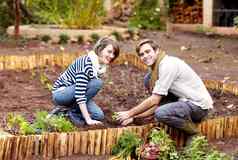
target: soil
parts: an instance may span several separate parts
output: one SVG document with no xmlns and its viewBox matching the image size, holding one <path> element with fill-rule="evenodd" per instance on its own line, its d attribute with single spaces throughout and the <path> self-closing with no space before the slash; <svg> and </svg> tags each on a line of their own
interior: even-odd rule
<svg viewBox="0 0 238 160">
<path fill-rule="evenodd" d="M 0 93 L 2 96 L 0 100 L 1 118 L 1 123 L 4 128 L 6 124 L 5 120 L 7 113 L 11 112 L 23 114 L 30 121 L 32 121 L 34 114 L 37 110 L 45 110 L 50 111 L 53 106 L 51 99 L 51 92 L 40 82 L 40 75 L 46 75 L 52 83 L 57 77 L 63 69 L 57 66 L 55 67 L 46 67 L 43 69 L 36 69 L 29 71 L 0 71 Z M 109 68 L 106 74 L 102 78 L 105 84 L 98 94 L 94 99 L 98 105 L 102 108 L 105 113 L 104 127 L 119 127 L 112 119 L 113 112 L 127 110 L 144 100 L 149 94 L 143 85 L 143 78 L 146 73 L 128 64 L 123 64 L 121 65 L 114 65 Z M 215 109 L 209 114 L 209 118 L 217 116 L 234 115 L 238 115 L 238 98 L 232 94 L 209 90 L 215 103 Z M 85 127 L 81 127 L 82 130 L 95 129 L 95 127 Z M 143 119 L 143 124 L 154 119 Z"/>
</svg>

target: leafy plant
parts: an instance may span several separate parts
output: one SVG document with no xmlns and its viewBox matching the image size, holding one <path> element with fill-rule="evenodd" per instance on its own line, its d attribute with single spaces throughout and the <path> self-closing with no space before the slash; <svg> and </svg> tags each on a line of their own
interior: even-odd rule
<svg viewBox="0 0 238 160">
<path fill-rule="evenodd" d="M 51 39 L 52 38 L 48 35 L 43 35 L 41 38 L 42 41 L 48 43 Z"/>
<path fill-rule="evenodd" d="M 75 130 L 75 128 L 71 122 L 61 115 L 62 116 L 53 115 L 52 117 L 48 118 L 47 117 L 48 113 L 45 111 L 39 111 L 41 112 L 37 112 L 35 117 L 36 117 L 33 123 L 34 124 L 30 124 L 23 116 L 19 115 L 9 114 L 7 118 L 7 126 L 10 131 L 15 134 L 24 134 L 22 135 L 34 134 L 44 132 L 52 131 L 63 132 L 67 132 Z"/>
<path fill-rule="evenodd" d="M 59 44 L 67 44 L 70 39 L 70 37 L 66 34 L 60 34 L 59 37 Z"/>
<path fill-rule="evenodd" d="M 113 112 L 112 116 L 112 120 L 115 121 L 117 120 L 118 114 L 115 112 Z"/>
<path fill-rule="evenodd" d="M 234 24 L 238 30 L 238 17 L 237 15 L 234 19 Z"/>
<path fill-rule="evenodd" d="M 40 73 L 40 81 L 41 83 L 44 87 L 45 88 L 49 90 L 50 91 L 51 91 L 53 87 L 51 82 L 45 73 L 41 70 Z"/>
<path fill-rule="evenodd" d="M 160 10 L 159 1 L 157 0 L 149 0 L 151 1 L 145 0 L 137 0 L 136 3 L 134 10 L 134 16 L 132 16 L 129 20 L 129 27 L 134 27 L 144 29 L 161 29 Z"/>
<path fill-rule="evenodd" d="M 112 154 L 114 155 L 118 155 L 118 157 L 124 158 L 124 159 L 131 155 L 135 154 L 136 150 L 142 143 L 142 141 L 138 136 L 131 132 L 127 131 L 123 133 L 122 134 L 119 139 L 117 143 L 117 144 L 114 145 L 112 149 Z"/>
<path fill-rule="evenodd" d="M 212 149 L 208 144 L 207 139 L 203 136 L 199 136 L 195 138 L 194 138 L 189 146 L 187 146 L 181 155 L 181 158 L 184 160 L 219 160 L 230 160 L 232 159 L 228 156 L 224 154 Z"/>
<path fill-rule="evenodd" d="M 84 37 L 82 35 L 78 35 L 77 38 L 77 42 L 78 44 L 82 44 L 84 40 Z"/>
<path fill-rule="evenodd" d="M 102 22 L 105 12 L 103 6 L 103 1 L 101 0 L 89 0 L 91 1 L 85 0 L 53 0 L 55 1 L 49 0 L 27 0 L 26 3 L 28 7 L 29 8 L 30 8 L 34 15 L 40 19 L 38 20 L 42 23 L 53 24 L 57 24 L 61 26 L 61 27 L 72 28 L 78 28 L 85 29 L 94 28 L 100 26 Z"/>
<path fill-rule="evenodd" d="M 113 35 L 116 39 L 117 40 L 122 40 L 122 37 L 119 32 L 115 31 L 114 31 L 110 34 Z"/>
<path fill-rule="evenodd" d="M 99 40 L 100 36 L 96 33 L 92 33 L 90 36 L 93 42 L 94 43 L 95 43 Z"/>
<path fill-rule="evenodd" d="M 158 160 L 168 160 L 166 159 L 172 160 L 172 159 L 174 160 L 179 158 L 176 150 L 174 141 L 173 141 L 165 131 L 161 129 L 159 130 L 155 128 L 156 129 L 152 129 L 150 134 L 148 138 L 149 138 L 149 143 L 151 143 L 159 146 L 160 152 L 160 157 L 159 155 Z"/>
</svg>

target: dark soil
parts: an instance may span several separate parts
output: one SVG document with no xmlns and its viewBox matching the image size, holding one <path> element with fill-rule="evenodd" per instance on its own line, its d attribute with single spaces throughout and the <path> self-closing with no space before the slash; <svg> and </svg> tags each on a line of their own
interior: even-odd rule
<svg viewBox="0 0 238 160">
<path fill-rule="evenodd" d="M 0 95 L 2 95 L 0 101 L 1 119 L 1 123 L 4 127 L 6 123 L 5 120 L 7 113 L 11 112 L 23 114 L 31 121 L 34 116 L 33 114 L 38 110 L 51 110 L 53 106 L 51 99 L 51 94 L 40 81 L 40 75 L 44 73 L 52 82 L 54 81 L 62 70 L 60 67 L 47 67 L 43 69 L 37 69 L 29 71 L 0 71 Z M 134 67 L 129 65 L 124 64 L 122 65 L 115 65 L 109 68 L 107 72 L 103 78 L 104 82 L 104 86 L 95 98 L 96 103 L 102 108 L 106 116 L 103 127 L 118 127 L 118 124 L 112 121 L 111 117 L 114 112 L 127 110 L 141 102 L 149 95 L 144 86 L 143 85 L 143 78 L 145 73 Z M 209 117 L 232 115 L 238 115 L 238 98 L 232 94 L 215 91 L 210 91 L 214 101 L 214 110 L 210 112 Z M 91 129 L 90 126 L 83 129 Z M 153 118 L 148 121 L 153 121 Z M 92 127 L 93 130 L 95 127 Z"/>
</svg>

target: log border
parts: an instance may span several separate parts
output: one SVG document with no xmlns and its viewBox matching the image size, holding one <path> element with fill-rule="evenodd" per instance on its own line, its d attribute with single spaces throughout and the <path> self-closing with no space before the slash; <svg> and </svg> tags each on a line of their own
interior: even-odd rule
<svg viewBox="0 0 238 160">
<path fill-rule="evenodd" d="M 152 127 L 157 126 L 164 128 L 166 132 L 170 134 L 178 146 L 182 146 L 184 143 L 184 133 L 160 123 L 154 123 L 140 126 L 131 126 L 119 128 L 113 128 L 71 132 L 67 133 L 45 133 L 41 135 L 17 136 L 2 136 L 0 139 L 0 160 L 12 160 L 32 159 L 36 157 L 52 159 L 76 154 L 101 155 L 110 155 L 113 144 L 115 144 L 121 134 L 126 130 L 131 131 L 142 137 L 146 137 L 149 131 Z M 83 54 L 77 53 L 72 54 L 62 53 L 57 54 L 36 54 L 25 56 L 9 55 L 0 55 L 0 70 L 23 70 L 32 69 L 36 67 L 52 66 L 56 65 L 65 67 L 71 63 L 74 59 Z M 206 136 L 209 140 L 214 139 L 238 137 L 238 116 L 227 116 L 225 117 L 220 117 L 206 120 L 199 124 L 198 127 L 202 134 Z M 208 88 L 231 93 L 238 96 L 238 86 L 235 85 L 214 80 L 204 80 L 205 84 Z M 114 64 L 131 64 L 142 70 L 146 70 L 146 66 L 142 63 L 138 57 L 132 54 L 121 54 Z"/>
</svg>

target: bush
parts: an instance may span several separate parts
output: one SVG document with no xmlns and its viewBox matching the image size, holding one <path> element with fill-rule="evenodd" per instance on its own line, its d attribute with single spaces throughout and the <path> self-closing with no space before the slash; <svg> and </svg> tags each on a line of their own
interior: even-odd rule
<svg viewBox="0 0 238 160">
<path fill-rule="evenodd" d="M 48 35 L 43 35 L 41 38 L 42 41 L 48 43 L 51 39 L 52 38 Z"/>
<path fill-rule="evenodd" d="M 7 4 L 7 1 L 5 0 L 1 0 L 0 5 L 0 27 L 5 28 L 9 26 L 10 25 L 14 24 L 14 17 L 15 16 L 11 15 L 9 7 Z"/>
<path fill-rule="evenodd" d="M 103 1 L 101 0 L 46 0 L 27 0 L 27 6 L 32 9 L 31 10 L 35 16 L 39 17 L 39 19 L 40 23 L 53 24 L 57 24 L 61 26 L 61 27 L 70 28 L 75 28 L 88 29 L 97 27 L 101 25 L 105 12 L 103 6 Z"/>
<path fill-rule="evenodd" d="M 42 132 L 48 132 L 52 131 L 63 132 L 67 132 L 75 130 L 75 128 L 70 121 L 69 121 L 65 118 L 66 117 L 53 115 L 52 117 L 48 118 L 47 117 L 48 113 L 45 111 L 39 111 L 41 112 L 37 112 L 35 116 L 36 117 L 33 124 L 30 124 L 23 116 L 19 115 L 15 115 L 11 113 L 7 115 L 7 126 L 10 131 L 11 132 L 15 134 L 21 134 L 25 135 L 32 134 L 38 134 Z"/>
<path fill-rule="evenodd" d="M 234 27 L 235 25 L 238 30 L 238 17 L 237 15 L 234 19 Z"/>
<path fill-rule="evenodd" d="M 100 36 L 96 33 L 92 33 L 90 36 L 92 40 L 93 43 L 96 43 L 100 38 Z"/>
<path fill-rule="evenodd" d="M 115 31 L 114 31 L 110 34 L 113 35 L 116 39 L 117 40 L 122 40 L 122 37 L 119 32 Z"/>
<path fill-rule="evenodd" d="M 82 35 L 78 35 L 77 38 L 77 42 L 78 44 L 82 44 L 84 40 L 84 37 Z"/>
<path fill-rule="evenodd" d="M 138 0 L 134 9 L 134 15 L 133 17 L 129 19 L 129 27 L 135 27 L 145 29 L 161 29 L 160 13 L 159 2 L 158 0 L 149 0 L 151 1 L 145 0 Z"/>
<path fill-rule="evenodd" d="M 60 34 L 59 39 L 59 44 L 67 44 L 70 39 L 70 37 L 66 34 Z"/>
</svg>

